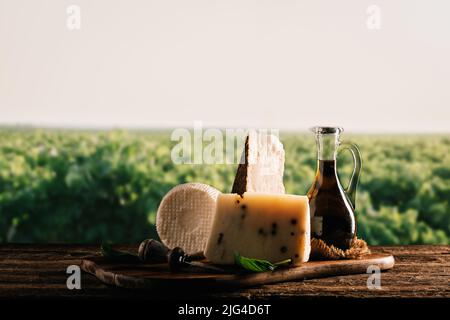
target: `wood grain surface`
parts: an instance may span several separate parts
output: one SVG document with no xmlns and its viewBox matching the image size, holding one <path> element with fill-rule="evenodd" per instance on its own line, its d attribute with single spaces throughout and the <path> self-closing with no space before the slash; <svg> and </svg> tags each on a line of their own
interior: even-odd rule
<svg viewBox="0 0 450 320">
<path fill-rule="evenodd" d="M 43 299 L 47 298 L 58 299 L 120 299 L 124 298 L 170 300 L 180 299 L 199 300 L 212 299 L 219 301 L 226 299 L 235 299 L 258 300 L 273 299 L 286 300 L 339 298 L 398 299 L 423 298 L 421 299 L 450 298 L 450 246 L 386 246 L 370 247 L 374 253 L 395 255 L 395 268 L 381 274 L 381 290 L 371 290 L 367 288 L 367 274 L 345 275 L 300 281 L 286 282 L 224 292 L 213 292 L 193 294 L 179 290 L 172 290 L 167 293 L 161 290 L 143 291 L 129 290 L 106 285 L 90 274 L 82 273 L 81 290 L 68 290 L 66 286 L 67 275 L 66 270 L 69 265 L 80 265 L 83 259 L 99 253 L 99 245 L 41 245 L 7 244 L 0 246 L 0 299 L 10 298 Z M 131 250 L 136 245 L 130 246 L 123 245 L 118 248 Z"/>
</svg>

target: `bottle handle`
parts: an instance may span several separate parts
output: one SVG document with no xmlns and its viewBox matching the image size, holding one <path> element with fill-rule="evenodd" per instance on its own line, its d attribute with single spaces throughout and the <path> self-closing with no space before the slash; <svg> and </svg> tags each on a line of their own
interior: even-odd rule
<svg viewBox="0 0 450 320">
<path fill-rule="evenodd" d="M 345 142 L 341 143 L 339 148 L 339 152 L 346 150 L 348 150 L 351 152 L 354 164 L 354 168 L 347 187 L 344 190 L 352 205 L 355 210 L 356 203 L 355 201 L 356 197 L 356 193 L 357 185 L 359 180 L 362 163 L 361 155 L 358 147 L 356 144 Z"/>
</svg>

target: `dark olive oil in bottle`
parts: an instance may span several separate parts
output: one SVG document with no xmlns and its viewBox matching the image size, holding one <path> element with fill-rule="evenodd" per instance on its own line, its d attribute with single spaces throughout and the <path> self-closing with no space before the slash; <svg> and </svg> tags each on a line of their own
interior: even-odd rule
<svg viewBox="0 0 450 320">
<path fill-rule="evenodd" d="M 356 235 L 356 224 L 354 212 L 354 206 L 352 202 L 359 174 L 361 164 L 358 149 L 349 151 L 358 153 L 355 160 L 355 168 L 347 191 L 341 186 L 336 169 L 336 152 L 339 145 L 339 133 L 343 130 L 339 128 L 320 127 L 315 129 L 318 151 L 318 156 L 316 176 L 312 185 L 307 194 L 310 206 L 312 237 L 322 240 L 329 245 L 332 245 L 343 250 L 348 249 Z"/>
</svg>

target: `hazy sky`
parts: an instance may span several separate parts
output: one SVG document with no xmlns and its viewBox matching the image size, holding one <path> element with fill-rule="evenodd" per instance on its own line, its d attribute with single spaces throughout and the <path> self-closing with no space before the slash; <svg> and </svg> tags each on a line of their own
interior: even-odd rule
<svg viewBox="0 0 450 320">
<path fill-rule="evenodd" d="M 191 127 L 195 121 L 203 121 L 204 126 L 233 127 L 259 127 L 303 130 L 315 124 L 339 124 L 352 131 L 450 132 L 450 0 L 425 0 L 353 1 L 297 0 L 154 0 L 150 1 L 100 0 L 0 0 L 0 123 L 69 126 Z M 77 5 L 81 10 L 81 30 L 67 29 L 68 5 Z M 366 23 L 369 15 L 366 11 L 371 4 L 380 8 L 381 30 L 370 30 Z"/>
</svg>

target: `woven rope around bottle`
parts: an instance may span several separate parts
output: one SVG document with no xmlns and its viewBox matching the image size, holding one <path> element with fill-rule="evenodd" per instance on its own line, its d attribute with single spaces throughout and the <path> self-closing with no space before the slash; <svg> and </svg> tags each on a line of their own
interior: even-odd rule
<svg viewBox="0 0 450 320">
<path fill-rule="evenodd" d="M 312 238 L 311 243 L 311 253 L 310 260 L 329 260 L 352 259 L 360 259 L 371 252 L 367 244 L 364 240 L 355 238 L 352 242 L 349 249 L 345 250 L 342 250 L 332 245 L 330 246 L 326 244 L 323 240 Z"/>
</svg>

